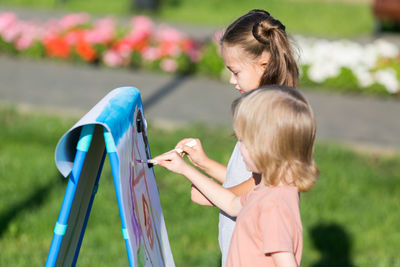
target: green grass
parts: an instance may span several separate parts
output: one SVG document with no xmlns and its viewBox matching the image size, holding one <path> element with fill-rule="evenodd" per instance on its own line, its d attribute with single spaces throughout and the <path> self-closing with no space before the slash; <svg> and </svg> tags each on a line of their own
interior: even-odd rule
<svg viewBox="0 0 400 267">
<path fill-rule="evenodd" d="M 182 1 L 180 5 L 175 7 L 169 6 L 162 10 L 161 15 L 168 19 L 183 22 L 188 22 L 202 24 L 226 26 L 234 20 L 248 11 L 252 9 L 264 9 L 270 12 L 271 15 L 280 20 L 287 28 L 288 32 L 293 33 L 322 36 L 345 37 L 368 34 L 372 32 L 373 20 L 370 6 L 366 4 L 358 4 L 344 3 L 332 1 L 327 2 L 315 1 L 309 1 L 271 0 L 267 1 L 263 0 L 254 0 L 250 1 L 232 0 L 214 1 L 210 0 L 208 1 Z"/>
<path fill-rule="evenodd" d="M 400 156 L 361 155 L 338 145 L 319 144 L 316 148 L 316 160 L 322 175 L 311 192 L 303 194 L 301 206 L 304 234 L 303 266 L 381 266 L 400 266 L 398 251 L 400 244 L 400 174 Z M 76 118 L 65 118 L 32 112 L 25 114 L 11 108 L 0 107 L 0 266 L 43 266 L 51 241 L 53 228 L 58 216 L 66 186 L 67 179 L 61 178 L 55 167 L 53 154 L 58 138 L 75 123 Z M 199 207 L 191 203 L 189 195 L 190 184 L 181 177 L 157 167 L 155 171 L 171 246 L 177 266 L 218 266 L 220 258 L 217 240 L 217 229 L 218 211 L 214 208 Z M 78 266 L 127 266 L 127 256 L 121 236 L 118 210 L 108 159 L 101 179 L 78 262 Z M 193 136 L 201 138 L 210 156 L 222 162 L 227 162 L 234 143 L 230 129 L 197 125 L 171 130 L 157 128 L 150 120 L 148 133 L 152 154 L 156 155 L 170 149 L 182 137 Z"/>
<path fill-rule="evenodd" d="M 291 0 L 253 0 L 249 1 L 233 0 L 204 0 L 200 1 L 180 0 L 166 0 L 159 2 L 163 3 L 158 13 L 149 15 L 168 21 L 174 22 L 225 27 L 235 19 L 251 9 L 257 8 L 266 9 L 276 18 L 281 20 L 287 27 L 289 33 L 305 34 L 326 37 L 350 37 L 371 34 L 374 26 L 371 6 L 367 3 L 347 3 L 343 1 Z M 128 15 L 132 12 L 130 7 L 133 0 L 108 1 L 104 0 L 66 0 L 64 5 L 60 0 L 2 0 L 0 4 L 7 5 L 44 8 L 49 9 L 55 8 L 70 11 L 86 11 L 91 13 L 100 14 Z"/>
</svg>

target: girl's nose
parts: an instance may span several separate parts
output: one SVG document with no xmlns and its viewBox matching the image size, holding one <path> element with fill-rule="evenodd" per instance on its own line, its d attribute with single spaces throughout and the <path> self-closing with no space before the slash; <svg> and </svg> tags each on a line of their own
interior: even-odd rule
<svg viewBox="0 0 400 267">
<path fill-rule="evenodd" d="M 237 81 L 234 74 L 232 73 L 230 73 L 230 81 L 229 79 L 230 84 L 236 85 L 237 83 Z"/>
</svg>

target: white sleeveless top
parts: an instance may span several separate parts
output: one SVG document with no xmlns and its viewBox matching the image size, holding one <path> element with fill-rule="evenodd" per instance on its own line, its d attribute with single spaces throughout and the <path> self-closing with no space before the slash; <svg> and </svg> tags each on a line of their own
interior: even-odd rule
<svg viewBox="0 0 400 267">
<path fill-rule="evenodd" d="M 247 170 L 243 159 L 241 154 L 237 142 L 227 166 L 226 179 L 224 183 L 223 182 L 223 187 L 227 188 L 232 187 L 241 183 L 245 181 L 251 177 L 252 173 Z M 222 255 L 222 267 L 226 266 L 225 265 L 227 256 L 229 249 L 232 236 L 236 222 L 236 218 L 231 217 L 222 211 L 221 211 L 219 215 L 219 234 L 218 238 L 221 251 Z"/>
</svg>

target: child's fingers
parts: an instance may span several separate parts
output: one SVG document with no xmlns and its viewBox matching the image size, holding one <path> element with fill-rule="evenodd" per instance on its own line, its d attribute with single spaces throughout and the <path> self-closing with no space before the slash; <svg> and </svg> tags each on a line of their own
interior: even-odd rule
<svg viewBox="0 0 400 267">
<path fill-rule="evenodd" d="M 191 140 L 185 143 L 184 146 L 191 147 L 193 147 L 197 145 L 199 141 L 199 139 L 191 139 Z"/>
<path fill-rule="evenodd" d="M 182 149 L 182 148 L 184 145 L 194 139 L 192 138 L 185 138 L 183 139 L 176 144 L 175 149 Z"/>
<path fill-rule="evenodd" d="M 176 154 L 175 150 L 170 150 L 172 151 L 165 152 L 165 153 L 155 157 L 151 160 L 149 161 L 152 163 L 158 162 L 156 163 L 158 163 L 162 161 L 171 160 L 174 152 Z"/>
<path fill-rule="evenodd" d="M 199 139 L 191 138 L 186 138 L 184 139 L 177 143 L 178 144 L 174 147 L 177 148 L 181 148 L 185 146 L 193 147 L 194 146 L 199 142 Z"/>
<path fill-rule="evenodd" d="M 175 148 L 180 147 L 181 147 L 191 140 L 192 139 L 194 138 L 185 138 L 183 139 L 176 144 Z"/>
<path fill-rule="evenodd" d="M 183 146 L 181 150 L 176 149 L 174 150 L 178 150 L 177 152 L 179 153 L 191 155 L 192 154 L 196 151 L 196 149 L 192 147 L 187 146 Z"/>
<path fill-rule="evenodd" d="M 172 150 L 154 158 L 153 158 L 152 162 L 154 163 L 154 162 L 158 164 L 158 165 L 176 173 L 182 174 L 187 164 L 179 155 L 175 150 Z"/>
<path fill-rule="evenodd" d="M 179 144 L 175 147 L 175 151 L 176 151 L 181 154 L 184 153 L 191 154 L 189 153 L 194 151 L 194 150 L 190 148 L 196 147 L 195 146 L 200 143 L 199 139 L 189 138 L 187 138 L 178 143 Z"/>
</svg>

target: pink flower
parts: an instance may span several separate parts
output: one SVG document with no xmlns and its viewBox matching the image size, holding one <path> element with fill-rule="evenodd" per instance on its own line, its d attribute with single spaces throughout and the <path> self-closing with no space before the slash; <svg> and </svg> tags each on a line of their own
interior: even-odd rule
<svg viewBox="0 0 400 267">
<path fill-rule="evenodd" d="M 104 53 L 103 58 L 103 60 L 106 65 L 111 67 L 115 67 L 120 66 L 122 65 L 123 61 L 122 57 L 114 50 L 108 50 Z"/>
<path fill-rule="evenodd" d="M 58 24 L 62 30 L 66 30 L 71 29 L 80 25 L 82 25 L 86 24 L 90 21 L 90 17 L 89 14 L 85 13 L 72 13 L 74 14 L 70 14 L 66 15 L 59 20 L 58 23 Z"/>
<path fill-rule="evenodd" d="M 43 32 L 43 30 L 35 23 L 31 22 L 27 22 L 21 24 L 22 32 L 21 30 L 20 35 L 17 39 L 15 43 L 17 50 L 21 51 L 26 49 L 33 45 L 34 42 L 41 39 Z"/>
<path fill-rule="evenodd" d="M 100 19 L 95 22 L 94 24 L 94 28 L 89 30 L 85 33 L 85 39 L 88 43 L 93 44 L 105 44 L 109 42 L 113 39 L 115 30 L 115 22 L 113 19 L 109 18 L 103 18 L 105 19 Z"/>
<path fill-rule="evenodd" d="M 4 13 L 0 13 L 0 34 L 5 30 L 11 27 L 12 27 L 13 24 L 17 23 L 17 18 L 15 14 L 11 12 L 6 12 Z"/>
<path fill-rule="evenodd" d="M 43 29 L 45 29 L 45 33 L 44 34 L 45 36 L 49 35 L 58 34 L 62 32 L 62 30 L 59 25 L 57 20 L 53 19 L 46 21 L 43 25 Z"/>
<path fill-rule="evenodd" d="M 166 25 L 161 24 L 158 29 L 156 35 L 157 39 L 161 42 L 178 43 L 183 39 L 183 37 L 181 33 L 177 30 Z"/>
<path fill-rule="evenodd" d="M 176 61 L 172 59 L 165 59 L 163 60 L 162 60 L 160 65 L 162 69 L 163 70 L 171 73 L 176 71 L 178 67 L 178 65 Z"/>
<path fill-rule="evenodd" d="M 125 40 L 121 40 L 120 43 L 119 41 L 115 47 L 115 50 L 119 52 L 121 54 L 126 54 L 131 52 L 131 45 L 129 41 Z"/>
<path fill-rule="evenodd" d="M 160 58 L 160 53 L 159 49 L 158 49 L 154 47 L 148 47 L 143 51 L 142 55 L 143 59 L 149 61 L 154 61 Z"/>
<path fill-rule="evenodd" d="M 111 67 L 124 66 L 128 66 L 130 62 L 130 52 L 128 51 L 118 51 L 114 49 L 109 49 L 104 53 L 103 60 L 106 65 Z"/>
<path fill-rule="evenodd" d="M 11 25 L 7 28 L 3 30 L 2 35 L 4 41 L 9 42 L 14 42 L 19 36 L 22 30 L 22 24 L 19 22 L 17 21 Z"/>
<path fill-rule="evenodd" d="M 76 30 L 69 32 L 65 35 L 65 39 L 69 45 L 75 45 L 79 42 L 78 41 L 82 39 L 84 35 L 83 31 L 79 30 Z"/>
<path fill-rule="evenodd" d="M 169 56 L 176 57 L 180 55 L 182 51 L 181 50 L 181 43 L 184 39 L 181 33 L 177 30 L 168 26 L 164 25 L 160 25 L 160 26 L 157 31 L 156 36 L 157 40 L 160 44 L 161 55 L 164 56 Z"/>
<path fill-rule="evenodd" d="M 132 50 L 142 51 L 142 50 L 148 46 L 148 36 L 146 33 L 142 32 L 139 33 L 127 35 L 124 39 L 124 41 L 128 42 L 130 45 Z"/>
<path fill-rule="evenodd" d="M 34 42 L 34 38 L 31 37 L 33 36 L 29 36 L 25 35 L 25 36 L 18 39 L 15 44 L 17 50 L 21 51 L 25 50 L 30 47 L 31 47 Z"/>
<path fill-rule="evenodd" d="M 144 34 L 148 36 L 149 34 L 150 36 L 153 31 L 154 27 L 154 23 L 148 17 L 144 16 L 135 16 L 131 21 L 132 28 L 131 32 L 131 36 L 132 35 L 140 33 Z"/>
</svg>

